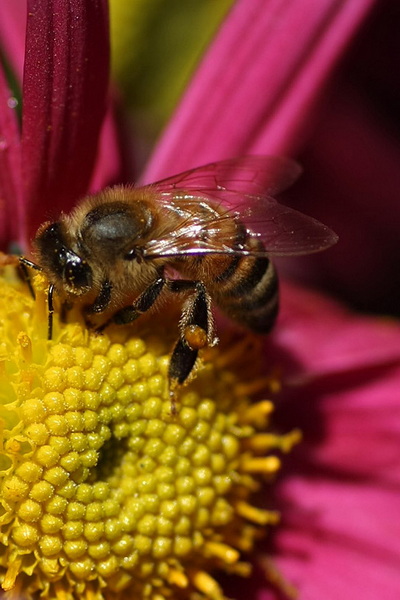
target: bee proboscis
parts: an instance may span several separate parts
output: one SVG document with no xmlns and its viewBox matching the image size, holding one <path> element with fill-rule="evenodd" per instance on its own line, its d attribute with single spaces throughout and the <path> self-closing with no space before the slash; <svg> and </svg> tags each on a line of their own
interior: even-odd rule
<svg viewBox="0 0 400 600">
<path fill-rule="evenodd" d="M 213 302 L 229 317 L 241 325 L 258 333 L 267 333 L 273 325 L 278 309 L 278 284 L 276 271 L 269 257 L 276 255 L 299 255 L 320 251 L 334 244 L 338 238 L 332 231 L 316 220 L 280 204 L 271 197 L 292 183 L 301 171 L 296 162 L 279 157 L 249 156 L 209 164 L 140 188 L 121 186 L 111 187 L 83 199 L 70 214 L 62 214 L 58 221 L 43 223 L 34 239 L 34 262 L 24 258 L 20 259 L 23 265 L 42 270 L 49 279 L 49 338 L 52 334 L 53 293 L 59 296 L 64 307 L 78 305 L 88 325 L 97 314 L 102 320 L 95 330 L 101 332 L 111 323 L 126 325 L 156 307 L 162 297 L 184 297 L 179 326 L 180 334 L 171 356 L 169 374 L 171 383 L 182 384 L 191 373 L 200 349 L 215 342 L 214 325 L 211 307 Z"/>
</svg>

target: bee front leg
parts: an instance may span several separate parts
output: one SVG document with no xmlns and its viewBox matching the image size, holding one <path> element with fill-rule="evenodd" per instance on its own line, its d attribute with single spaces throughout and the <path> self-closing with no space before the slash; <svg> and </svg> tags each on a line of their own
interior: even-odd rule
<svg viewBox="0 0 400 600">
<path fill-rule="evenodd" d="M 129 324 L 138 318 L 152 307 L 166 283 L 165 277 L 159 277 L 146 288 L 138 297 L 132 305 L 124 307 L 116 312 L 109 320 L 96 329 L 96 332 L 101 333 L 109 324 L 114 323 L 120 325 Z"/>
<path fill-rule="evenodd" d="M 54 306 L 53 301 L 54 293 L 55 289 L 54 284 L 50 284 L 48 290 L 47 296 L 48 308 L 48 333 L 47 337 L 49 341 L 50 340 L 52 339 L 53 331 L 53 324 Z"/>
<path fill-rule="evenodd" d="M 26 281 L 27 285 L 32 297 L 35 299 L 35 293 L 29 273 L 28 269 L 30 268 L 39 271 L 43 271 L 42 267 L 35 263 L 24 257 L 19 257 L 19 263 L 20 271 L 24 280 Z M 54 284 L 50 283 L 47 294 L 48 312 L 48 326 L 47 339 L 50 340 L 52 339 L 53 331 L 53 317 L 54 311 L 53 298 L 55 290 Z"/>
<path fill-rule="evenodd" d="M 83 315 L 86 327 L 92 329 L 94 325 L 88 315 L 97 314 L 103 312 L 109 305 L 111 301 L 112 291 L 112 285 L 110 281 L 104 280 L 101 286 L 99 293 L 92 304 L 85 306 L 83 310 Z"/>
</svg>

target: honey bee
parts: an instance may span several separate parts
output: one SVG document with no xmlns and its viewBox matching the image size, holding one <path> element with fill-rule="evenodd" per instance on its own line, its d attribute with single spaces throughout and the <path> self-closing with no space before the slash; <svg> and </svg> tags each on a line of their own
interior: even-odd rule
<svg viewBox="0 0 400 600">
<path fill-rule="evenodd" d="M 271 329 L 278 311 L 278 278 L 270 257 L 274 255 L 299 255 L 323 250 L 336 242 L 336 235 L 318 221 L 280 204 L 271 197 L 292 183 L 300 172 L 299 166 L 291 160 L 278 157 L 248 156 L 209 164 L 143 187 L 111 187 L 87 197 L 69 214 L 62 214 L 57 222 L 44 222 L 38 230 L 33 242 L 35 263 L 22 257 L 21 264 L 43 271 L 50 282 L 48 295 L 49 315 L 49 339 L 52 334 L 53 294 L 57 293 L 65 309 L 77 304 L 88 325 L 94 327 L 92 320 L 98 314 L 102 320 L 95 330 L 100 333 L 110 324 L 126 325 L 158 306 L 162 298 L 182 296 L 182 303 L 179 338 L 172 352 L 169 370 L 170 381 L 176 385 L 184 383 L 192 371 L 200 349 L 216 342 L 212 309 L 213 302 L 231 319 L 256 333 L 265 334 Z"/>
</svg>

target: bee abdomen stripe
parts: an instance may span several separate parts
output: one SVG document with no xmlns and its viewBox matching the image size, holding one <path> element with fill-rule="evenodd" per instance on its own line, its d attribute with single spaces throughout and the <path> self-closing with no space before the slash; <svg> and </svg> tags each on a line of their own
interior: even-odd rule
<svg viewBox="0 0 400 600">
<path fill-rule="evenodd" d="M 238 266 L 237 272 L 240 276 L 235 284 L 227 290 L 227 292 L 231 298 L 240 298 L 251 293 L 254 289 L 262 280 L 271 266 L 270 260 L 266 257 L 259 257 L 255 258 L 242 258 L 241 261 L 246 261 L 253 260 L 253 264 L 248 273 L 243 277 L 239 270 L 241 268 Z"/>
<path fill-rule="evenodd" d="M 256 287 L 252 291 L 236 301 L 235 304 L 241 310 L 254 311 L 265 307 L 274 301 L 278 296 L 279 285 L 275 270 L 271 264 L 271 268 L 266 271 L 264 276 Z"/>
<path fill-rule="evenodd" d="M 214 278 L 214 283 L 223 283 L 229 280 L 235 273 L 239 264 L 242 259 L 242 255 L 233 255 L 227 268 L 221 273 Z M 244 246 L 248 237 L 248 233 L 243 223 L 239 222 L 238 221 L 236 231 L 236 237 L 235 242 L 232 248 L 234 250 L 238 250 Z"/>
<path fill-rule="evenodd" d="M 236 271 L 242 256 L 236 255 L 234 256 L 233 256 L 229 265 L 223 272 L 214 278 L 214 282 L 217 283 L 222 283 L 229 280 L 234 274 Z"/>
<path fill-rule="evenodd" d="M 255 332 L 261 334 L 265 334 L 269 332 L 274 324 L 279 310 L 278 296 L 277 295 L 273 302 L 271 302 L 265 306 L 263 310 L 259 311 L 251 312 L 246 311 L 246 315 L 245 322 L 247 326 Z"/>
</svg>

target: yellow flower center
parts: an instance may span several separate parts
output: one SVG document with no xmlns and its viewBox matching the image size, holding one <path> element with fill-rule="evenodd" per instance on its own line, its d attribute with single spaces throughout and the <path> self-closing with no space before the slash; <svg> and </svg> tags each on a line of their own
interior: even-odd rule
<svg viewBox="0 0 400 600">
<path fill-rule="evenodd" d="M 20 282 L 0 280 L 0 486 L 0 583 L 10 597 L 101 600 L 116 597 L 154 600 L 203 597 L 221 600 L 224 596 L 212 573 L 222 570 L 248 575 L 251 567 L 241 560 L 242 552 L 250 552 L 262 526 L 277 522 L 277 513 L 252 506 L 250 498 L 264 476 L 271 477 L 280 466 L 273 449 L 287 450 L 297 440 L 297 432 L 280 437 L 266 432 L 272 407 L 271 401 L 251 402 L 249 391 L 258 384 L 244 382 L 230 370 L 231 355 L 239 355 L 236 347 L 224 354 L 213 350 L 212 359 L 202 361 L 191 383 L 178 392 L 177 415 L 171 412 L 167 372 L 172 337 L 165 335 L 139 337 L 133 328 L 121 327 L 101 336 L 90 333 L 78 324 L 56 324 L 54 340 L 46 341 L 46 284 L 40 275 L 35 277 L 36 301 Z"/>
</svg>

